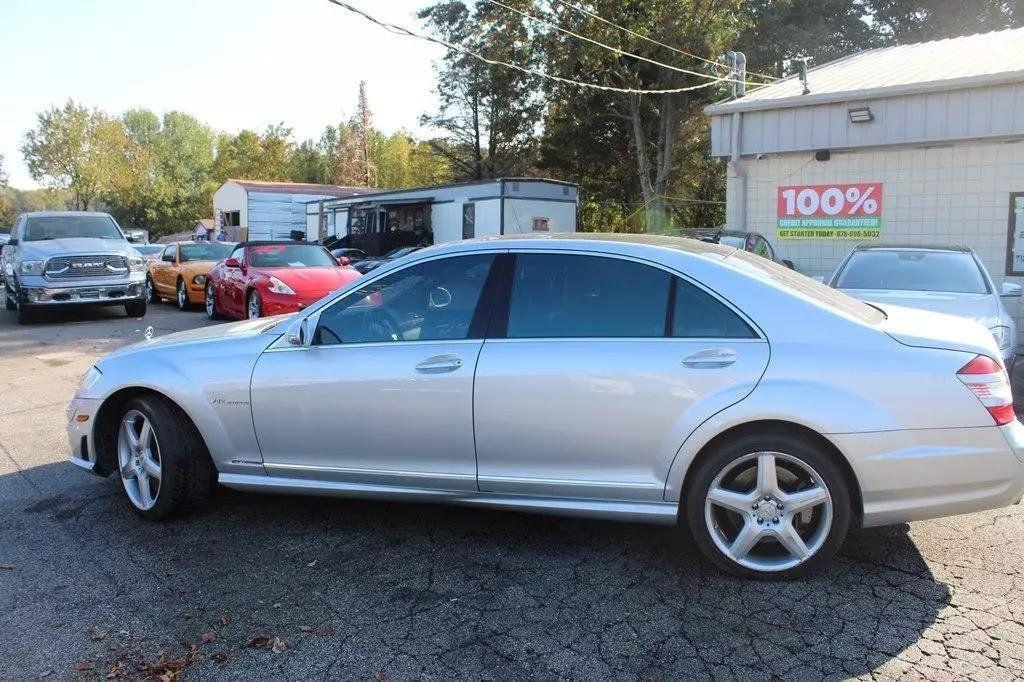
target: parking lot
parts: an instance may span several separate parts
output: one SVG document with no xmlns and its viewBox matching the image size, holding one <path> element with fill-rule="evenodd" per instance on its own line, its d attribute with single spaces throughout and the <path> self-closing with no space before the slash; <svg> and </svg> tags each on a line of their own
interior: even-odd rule
<svg viewBox="0 0 1024 682">
<path fill-rule="evenodd" d="M 780 584 L 745 582 L 724 576 L 700 559 L 690 540 L 672 528 L 419 505 L 250 495 L 221 490 L 203 513 L 166 524 L 145 523 L 128 510 L 113 479 L 101 480 L 68 464 L 63 412 L 83 372 L 102 354 L 143 337 L 149 325 L 157 336 L 207 323 L 201 312 L 181 313 L 168 304 L 152 306 L 144 320 L 125 318 L 119 308 L 45 318 L 21 328 L 6 314 L 0 322 L 0 679 L 95 679 L 180 673 L 185 679 L 478 677 L 483 669 L 496 678 L 818 678 L 1014 679 L 1024 676 L 1024 507 L 853 533 L 831 568 L 810 580 Z"/>
</svg>

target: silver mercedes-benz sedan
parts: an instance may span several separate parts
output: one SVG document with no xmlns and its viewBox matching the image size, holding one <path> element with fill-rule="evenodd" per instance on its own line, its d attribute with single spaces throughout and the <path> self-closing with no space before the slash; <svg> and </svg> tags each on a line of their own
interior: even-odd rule
<svg viewBox="0 0 1024 682">
<path fill-rule="evenodd" d="M 782 579 L 807 573 L 830 559 L 851 526 L 875 526 L 1016 504 L 1024 493 L 1024 427 L 1014 416 L 1008 379 L 992 334 L 974 322 L 917 310 L 862 303 L 757 255 L 695 240 L 629 235 L 554 235 L 467 241 L 431 247 L 382 266 L 294 316 L 222 325 L 152 339 L 105 356 L 86 376 L 67 412 L 73 462 L 100 475 L 117 474 L 131 508 L 150 520 L 167 518 L 201 501 L 215 481 L 234 489 L 467 504 L 503 509 L 688 525 L 700 549 L 717 565 L 739 575 Z"/>
</svg>

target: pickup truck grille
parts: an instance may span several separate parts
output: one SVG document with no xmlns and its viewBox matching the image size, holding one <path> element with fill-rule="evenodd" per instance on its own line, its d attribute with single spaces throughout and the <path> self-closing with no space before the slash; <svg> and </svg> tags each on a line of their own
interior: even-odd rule
<svg viewBox="0 0 1024 682">
<path fill-rule="evenodd" d="M 62 256 L 50 258 L 47 262 L 44 269 L 44 276 L 50 279 L 76 279 L 82 277 L 116 276 L 127 274 L 128 270 L 128 265 L 125 257 L 117 255 L 76 255 L 74 256 Z"/>
</svg>

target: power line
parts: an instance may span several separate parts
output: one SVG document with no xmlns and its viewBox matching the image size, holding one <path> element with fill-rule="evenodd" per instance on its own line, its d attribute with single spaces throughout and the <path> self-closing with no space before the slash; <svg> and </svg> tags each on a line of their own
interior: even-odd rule
<svg viewBox="0 0 1024 682">
<path fill-rule="evenodd" d="M 328 0 L 329 2 L 358 15 L 394 34 L 417 38 L 443 46 L 450 50 L 464 54 L 491 65 L 507 67 L 528 74 L 579 87 L 628 94 L 667 94 L 691 91 L 730 81 L 727 77 L 716 78 L 696 85 L 669 89 L 647 89 L 623 88 L 579 81 L 550 74 L 505 61 L 492 59 L 462 46 L 453 44 L 438 38 L 414 32 L 404 27 L 382 21 L 341 0 Z"/>
<path fill-rule="evenodd" d="M 632 53 L 606 44 L 557 25 L 544 19 L 505 4 L 499 0 L 485 0 L 488 2 L 520 15 L 530 20 L 544 25 L 570 36 L 598 46 L 611 51 L 621 56 L 625 56 L 678 72 L 702 78 L 712 79 L 717 78 L 710 74 L 678 67 Z M 728 82 L 740 82 L 735 78 L 728 77 L 723 79 Z M 745 85 L 758 86 L 764 84 L 755 82 L 750 82 Z"/>
<path fill-rule="evenodd" d="M 583 7 L 564 0 L 553 0 L 556 2 L 570 8 L 635 37 L 685 56 L 690 57 L 715 66 L 729 68 L 729 65 L 719 61 L 708 59 L 661 42 L 610 21 Z M 773 81 L 778 80 L 777 77 L 755 72 L 748 72 L 748 75 L 758 76 Z"/>
</svg>

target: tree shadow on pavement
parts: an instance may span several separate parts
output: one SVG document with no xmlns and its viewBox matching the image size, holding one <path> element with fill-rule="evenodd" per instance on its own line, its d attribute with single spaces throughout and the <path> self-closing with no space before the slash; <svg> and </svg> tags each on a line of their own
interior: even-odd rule
<svg viewBox="0 0 1024 682">
<path fill-rule="evenodd" d="M 0 508 L 0 578 L 0 630 L 20 636 L 0 638 L 0 679 L 31 677 L 52 668 L 64 677 L 80 659 L 81 676 L 102 675 L 120 659 L 130 671 L 162 654 L 184 666 L 185 677 L 250 678 L 452 677 L 695 678 L 838 678 L 867 674 L 916 642 L 950 600 L 950 589 L 933 579 L 910 538 L 898 529 L 856 530 L 835 562 L 820 575 L 790 583 L 745 582 L 725 576 L 699 558 L 694 544 L 676 528 L 525 515 L 467 508 L 243 494 L 222 490 L 202 512 L 165 524 L 146 523 L 126 508 L 116 481 L 68 475 L 60 462 L 31 471 L 33 480 L 64 480 L 63 493 L 5 497 Z"/>
</svg>

